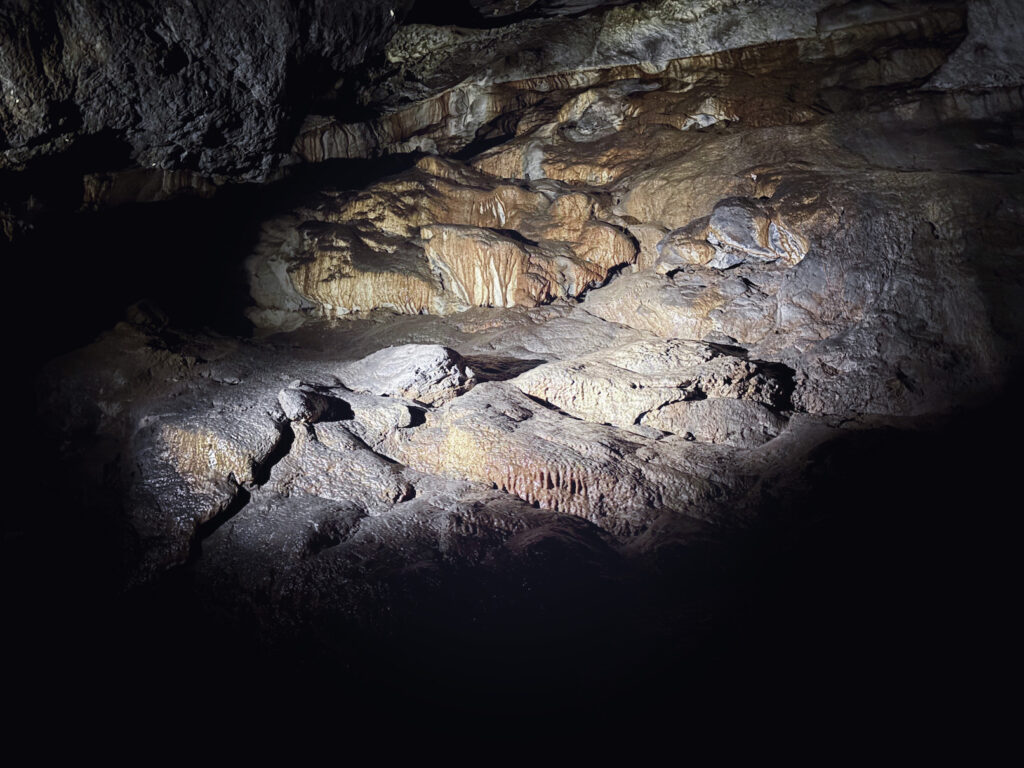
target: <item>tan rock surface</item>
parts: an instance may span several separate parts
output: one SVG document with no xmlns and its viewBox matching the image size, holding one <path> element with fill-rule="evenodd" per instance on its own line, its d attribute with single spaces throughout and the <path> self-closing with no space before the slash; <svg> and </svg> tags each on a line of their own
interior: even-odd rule
<svg viewBox="0 0 1024 768">
<path fill-rule="evenodd" d="M 636 247 L 630 236 L 596 218 L 596 199 L 584 193 L 556 191 L 553 195 L 498 181 L 450 161 L 424 157 L 412 171 L 350 197 L 328 197 L 318 208 L 305 210 L 267 226 L 259 248 L 248 264 L 252 297 L 258 304 L 249 315 L 258 325 L 292 326 L 304 316 L 331 317 L 381 308 L 407 314 L 446 314 L 476 306 L 535 306 L 563 297 L 574 297 L 605 281 L 613 268 L 635 261 Z"/>
<path fill-rule="evenodd" d="M 594 285 L 600 284 L 608 273 L 593 263 L 574 258 L 569 251 L 564 255 L 550 254 L 493 231 L 479 228 L 445 225 L 421 228 L 421 234 L 425 242 L 424 251 L 430 263 L 439 274 L 442 284 L 465 306 L 492 306 L 497 307 L 534 306 L 567 296 L 575 296 Z"/>
<path fill-rule="evenodd" d="M 707 399 L 733 398 L 770 406 L 784 405 L 784 383 L 760 373 L 756 364 L 721 353 L 706 345 L 680 340 L 667 341 L 644 341 L 565 361 L 538 366 L 511 380 L 521 391 L 583 420 L 628 428 L 641 423 L 664 431 L 684 433 L 694 430 L 668 428 L 674 425 L 673 419 L 662 413 L 667 406 L 675 404 L 674 412 L 685 411 L 692 402 L 703 402 Z"/>
<path fill-rule="evenodd" d="M 583 517 L 619 535 L 634 535 L 645 529 L 657 516 L 672 511 L 696 510 L 698 500 L 722 493 L 724 489 L 693 468 L 686 455 L 688 450 L 699 465 L 711 458 L 697 445 L 685 442 L 662 445 L 655 440 L 612 427 L 569 418 L 533 400 L 507 383 L 485 383 L 440 409 L 427 414 L 424 426 L 400 433 L 383 449 L 387 454 L 418 471 L 489 484 L 541 508 Z"/>
<path fill-rule="evenodd" d="M 738 271 L 741 267 L 723 273 L 716 270 L 676 270 L 670 277 L 649 272 L 622 276 L 598 293 L 590 293 L 584 304 L 586 310 L 608 321 L 627 324 L 663 337 L 753 344 L 762 340 L 775 329 L 776 304 L 774 298 L 774 275 L 770 272 L 755 275 L 762 288 L 751 281 L 749 275 Z"/>
</svg>

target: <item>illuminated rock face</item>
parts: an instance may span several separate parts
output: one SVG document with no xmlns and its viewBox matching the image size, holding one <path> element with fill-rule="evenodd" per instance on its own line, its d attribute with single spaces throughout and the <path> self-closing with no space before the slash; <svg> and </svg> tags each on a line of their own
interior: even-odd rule
<svg viewBox="0 0 1024 768">
<path fill-rule="evenodd" d="M 560 298 L 575 297 L 606 281 L 612 269 L 635 262 L 637 247 L 626 231 L 599 220 L 597 197 L 566 189 L 534 189 L 502 182 L 450 161 L 426 157 L 411 171 L 353 196 L 329 199 L 316 209 L 305 210 L 268 226 L 259 249 L 248 263 L 252 296 L 258 304 L 249 315 L 256 324 L 269 327 L 295 325 L 307 317 L 322 318 L 381 308 L 407 314 L 447 314 L 476 306 L 495 307 L 536 306 Z"/>
<path fill-rule="evenodd" d="M 522 374 L 513 381 L 520 390 L 583 420 L 609 424 L 628 429 L 636 425 L 670 424 L 661 413 L 669 405 L 725 398 L 740 399 L 771 407 L 785 407 L 785 384 L 763 374 L 756 364 L 718 352 L 706 345 L 681 340 L 663 341 L 641 342 L 564 361 L 542 365 Z"/>
<path fill-rule="evenodd" d="M 354 190 L 318 192 L 267 219 L 246 265 L 254 339 L 176 332 L 138 312 L 92 345 L 56 363 L 44 379 L 44 402 L 61 446 L 93 434 L 106 462 L 92 480 L 116 488 L 133 548 L 127 570 L 142 584 L 198 555 L 197 578 L 219 600 L 282 611 L 288 621 L 387 614 L 399 594 L 439 594 L 452 585 L 530 571 L 549 552 L 592 573 L 779 522 L 809 496 L 832 501 L 813 480 L 845 441 L 897 431 L 999 393 L 1021 360 L 1021 169 L 1019 86 L 957 89 L 956 79 L 971 76 L 960 41 L 970 34 L 960 5 L 764 2 L 782 16 L 749 14 L 741 4 L 707 1 L 604 9 L 600 18 L 565 19 L 567 44 L 554 46 L 550 21 L 530 17 L 510 29 L 405 28 L 392 43 L 387 63 L 356 88 L 383 111 L 369 124 L 307 118 L 293 150 L 308 161 L 427 149 L 405 170 Z M 523 39 L 549 42 L 530 59 Z M 1013 79 L 1009 63 L 997 72 L 1000 84 Z M 508 3 L 481 3 L 504 14 Z"/>
<path fill-rule="evenodd" d="M 662 441 L 610 426 L 570 419 L 528 397 L 508 384 L 484 384 L 442 409 L 429 414 L 423 427 L 398 435 L 382 449 L 386 453 L 419 472 L 487 484 L 543 509 L 582 517 L 613 533 L 627 537 L 644 532 L 659 515 L 659 510 L 696 508 L 705 499 L 731 490 L 729 481 L 715 482 L 688 468 L 687 449 L 707 462 L 709 455 L 681 438 Z"/>
<path fill-rule="evenodd" d="M 422 428 L 399 432 L 379 450 L 419 471 L 490 484 L 542 508 L 581 516 L 616 534 L 627 535 L 643 532 L 664 509 L 692 509 L 708 496 L 733 490 L 730 480 L 711 481 L 688 462 L 699 456 L 698 462 L 724 458 L 689 442 L 716 443 L 752 448 L 774 438 L 786 425 L 787 381 L 765 374 L 759 366 L 692 342 L 651 340 L 536 367 L 505 383 L 488 383 L 428 414 Z"/>
<path fill-rule="evenodd" d="M 383 349 L 340 369 L 338 377 L 350 389 L 368 392 L 390 398 L 406 398 L 428 405 L 441 404 L 462 394 L 473 386 L 475 376 L 462 357 L 454 350 L 438 345 L 408 344 Z"/>
</svg>

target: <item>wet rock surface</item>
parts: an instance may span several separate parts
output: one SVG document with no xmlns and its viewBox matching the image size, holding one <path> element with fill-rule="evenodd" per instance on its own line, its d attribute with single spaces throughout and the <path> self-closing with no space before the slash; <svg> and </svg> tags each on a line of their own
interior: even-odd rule
<svg viewBox="0 0 1024 768">
<path fill-rule="evenodd" d="M 1020 420 L 1013 388 L 1021 370 L 1024 198 L 1020 84 L 1003 45 L 983 54 L 962 48 L 1005 4 L 765 3 L 665 3 L 473 3 L 462 10 L 477 26 L 403 26 L 359 91 L 381 111 L 375 125 L 309 119 L 295 151 L 309 162 L 414 149 L 428 151 L 354 189 L 328 183 L 266 216 L 242 266 L 252 335 L 177 326 L 174 318 L 143 302 L 89 345 L 49 362 L 38 378 L 40 453 L 67 478 L 67 505 L 103 561 L 102 589 L 127 596 L 169 647 L 209 635 L 293 680 L 341 680 L 362 701 L 386 702 L 381 670 L 391 670 L 386 691 L 421 689 L 470 717 L 482 689 L 507 713 L 529 704 L 550 715 L 569 701 L 580 721 L 596 718 L 623 692 L 692 690 L 725 703 L 737 687 L 794 685 L 816 702 L 887 681 L 901 658 L 920 687 L 951 643 L 922 652 L 947 609 L 994 628 L 957 597 L 1005 574 L 997 543 L 972 540 L 973 520 L 1003 532 L 998 478 L 1012 460 L 994 436 Z M 918 650 L 917 662 L 871 646 L 883 626 Z M 976 79 L 976 62 L 1003 62 L 991 81 Z M 638 722 L 659 711 L 653 696 L 636 712 Z M 549 686 L 562 696 L 538 703 L 531 692 Z"/>
</svg>

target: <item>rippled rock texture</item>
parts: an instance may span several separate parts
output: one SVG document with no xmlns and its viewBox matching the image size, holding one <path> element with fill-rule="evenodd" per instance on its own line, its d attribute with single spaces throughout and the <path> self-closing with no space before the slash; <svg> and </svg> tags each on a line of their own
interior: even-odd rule
<svg viewBox="0 0 1024 768">
<path fill-rule="evenodd" d="M 830 508 L 856 507 L 875 473 L 889 478 L 905 447 L 964 409 L 1005 394 L 1019 373 L 1024 326 L 1022 93 L 1018 67 L 1001 42 L 986 51 L 971 47 L 991 20 L 1013 16 L 1005 3 L 679 2 L 637 4 L 472 2 L 475 18 L 508 17 L 508 23 L 402 27 L 357 90 L 379 113 L 361 122 L 309 117 L 292 150 L 307 163 L 419 150 L 407 165 L 356 189 L 328 183 L 266 220 L 244 267 L 253 337 L 183 330 L 142 304 L 92 345 L 50 363 L 39 384 L 44 422 L 96 514 L 121 538 L 119 579 L 137 589 L 187 574 L 190 596 L 215 615 L 257 628 L 270 644 L 308 641 L 332 658 L 345 657 L 365 637 L 459 637 L 479 620 L 485 647 L 529 616 L 601 616 L 605 600 L 646 638 L 711 621 L 697 596 L 766 531 L 804 531 Z M 368 41 L 392 22 L 340 6 Z M 574 650 L 602 633 L 585 621 L 570 643 Z M 340 72 L 346 55 L 317 61 Z M 977 65 L 999 63 L 980 80 Z"/>
</svg>

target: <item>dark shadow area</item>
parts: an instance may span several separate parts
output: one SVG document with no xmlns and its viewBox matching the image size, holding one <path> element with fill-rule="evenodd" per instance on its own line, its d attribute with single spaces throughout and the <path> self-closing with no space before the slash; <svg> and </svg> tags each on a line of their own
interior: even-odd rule
<svg viewBox="0 0 1024 768">
<path fill-rule="evenodd" d="M 344 421 L 353 419 L 355 414 L 350 404 L 344 400 L 336 396 L 329 397 L 330 404 L 325 414 L 318 420 L 323 422 L 340 421 Z"/>
<path fill-rule="evenodd" d="M 210 519 L 198 527 L 196 531 L 196 541 L 199 542 L 210 535 L 242 510 L 251 500 L 251 492 L 244 487 L 239 486 L 231 502 Z M 191 560 L 199 557 L 199 547 L 194 545 Z"/>
<path fill-rule="evenodd" d="M 517 230 L 511 229 L 495 228 L 491 228 L 491 231 L 495 232 L 522 245 L 533 247 L 539 246 L 539 243 L 527 237 Z"/>
<path fill-rule="evenodd" d="M 409 427 L 415 427 L 423 425 L 426 420 L 426 409 L 417 407 L 409 407 Z"/>
<path fill-rule="evenodd" d="M 477 355 L 464 357 L 467 366 L 471 368 L 479 382 L 490 381 L 504 381 L 510 379 L 549 361 L 542 359 L 530 359 L 510 358 L 488 355 Z"/>
<path fill-rule="evenodd" d="M 580 16 L 596 9 L 624 4 L 630 0 L 538 0 L 514 3 L 491 0 L 446 0 L 442 3 L 435 0 L 418 0 L 404 20 L 406 24 L 426 24 L 486 29 L 503 26 L 528 19 L 565 16 Z"/>
<path fill-rule="evenodd" d="M 223 187 L 209 200 L 188 195 L 167 201 L 126 205 L 109 210 L 68 212 L 81 200 L 81 182 L 70 199 L 40 212 L 33 220 L 33 228 L 11 244 L 0 242 L 12 270 L 7 278 L 19 288 L 15 310 L 29 319 L 27 331 L 15 338 L 17 356 L 34 371 L 48 360 L 84 345 L 125 317 L 126 307 L 145 299 L 161 309 L 181 332 L 208 329 L 232 336 L 248 336 L 252 330 L 242 311 L 250 302 L 243 263 L 258 242 L 261 223 L 317 196 L 309 191 L 359 189 L 375 179 L 410 168 L 420 155 L 403 155 L 377 160 L 341 160 L 295 167 L 283 180 L 264 186 L 240 184 Z M 44 184 L 49 176 L 33 176 L 32 184 Z M 68 178 L 53 181 L 67 190 Z"/>
<path fill-rule="evenodd" d="M 448 2 L 436 2 L 436 0 L 418 0 L 404 19 L 405 24 L 429 24 L 443 26 L 456 26 L 470 28 L 491 28 L 506 25 L 511 19 L 507 16 L 496 18 L 485 18 L 470 0 L 452 0 Z"/>
<path fill-rule="evenodd" d="M 515 136 L 515 131 L 520 117 L 515 113 L 508 115 L 502 115 L 477 129 L 474 140 L 461 150 L 452 154 L 451 157 L 461 162 L 467 162 L 486 151 L 502 144 Z"/>
</svg>

